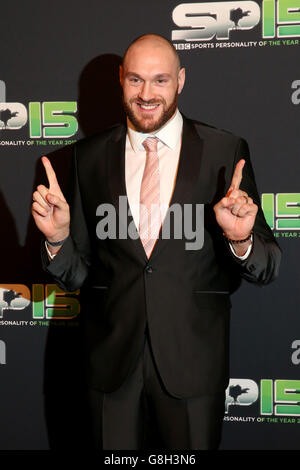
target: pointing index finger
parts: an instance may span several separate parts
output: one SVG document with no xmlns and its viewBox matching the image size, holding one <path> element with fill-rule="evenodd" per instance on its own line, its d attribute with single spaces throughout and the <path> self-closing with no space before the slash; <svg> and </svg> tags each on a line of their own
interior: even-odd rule
<svg viewBox="0 0 300 470">
<path fill-rule="evenodd" d="M 238 190 L 242 180 L 242 174 L 243 168 L 245 164 L 245 160 L 244 159 L 240 159 L 235 168 L 233 176 L 231 181 L 231 185 L 229 190 L 227 194 L 228 197 L 233 190 Z"/>
<path fill-rule="evenodd" d="M 49 184 L 49 189 L 53 189 L 53 188 L 57 189 L 57 187 L 59 187 L 55 172 L 51 164 L 49 159 L 47 157 L 43 156 L 42 158 L 42 162 L 44 166 L 47 176 Z"/>
</svg>

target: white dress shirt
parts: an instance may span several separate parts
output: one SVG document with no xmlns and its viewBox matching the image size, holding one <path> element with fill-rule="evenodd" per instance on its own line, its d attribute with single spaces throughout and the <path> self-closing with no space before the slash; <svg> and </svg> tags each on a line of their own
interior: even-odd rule
<svg viewBox="0 0 300 470">
<path fill-rule="evenodd" d="M 139 210 L 141 185 L 146 161 L 146 151 L 143 145 L 143 141 L 150 136 L 155 136 L 159 139 L 158 146 L 160 189 L 160 199 L 162 222 L 167 212 L 172 196 L 176 180 L 182 136 L 183 119 L 178 109 L 173 118 L 165 124 L 162 128 L 155 132 L 150 134 L 141 133 L 134 130 L 130 122 L 128 122 L 128 131 L 126 139 L 125 164 L 125 176 L 128 201 L 135 224 L 138 230 L 140 212 Z"/>
<path fill-rule="evenodd" d="M 127 120 L 128 128 L 126 139 L 125 162 L 125 173 L 127 197 L 133 219 L 137 228 L 139 227 L 139 213 L 140 191 L 146 159 L 146 152 L 143 146 L 143 141 L 150 136 L 154 136 L 159 139 L 158 146 L 160 185 L 161 216 L 163 221 L 167 212 L 172 196 L 176 180 L 181 146 L 182 137 L 183 119 L 178 109 L 173 118 L 157 131 L 151 134 L 137 132 L 129 120 Z M 235 256 L 244 261 L 249 256 L 252 246 L 252 242 L 243 256 L 237 256 L 230 242 L 229 245 L 231 250 Z"/>
</svg>

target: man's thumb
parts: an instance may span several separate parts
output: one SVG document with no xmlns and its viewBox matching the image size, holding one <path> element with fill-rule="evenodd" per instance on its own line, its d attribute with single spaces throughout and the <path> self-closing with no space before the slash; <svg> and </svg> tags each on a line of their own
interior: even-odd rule
<svg viewBox="0 0 300 470">
<path fill-rule="evenodd" d="M 47 202 L 51 203 L 50 204 L 55 206 L 59 208 L 62 208 L 62 202 L 59 197 L 56 196 L 50 193 L 49 192 L 46 196 Z"/>
</svg>

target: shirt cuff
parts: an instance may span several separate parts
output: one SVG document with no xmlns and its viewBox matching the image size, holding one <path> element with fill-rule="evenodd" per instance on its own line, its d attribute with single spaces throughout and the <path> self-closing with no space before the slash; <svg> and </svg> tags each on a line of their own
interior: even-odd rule
<svg viewBox="0 0 300 470">
<path fill-rule="evenodd" d="M 239 256 L 236 254 L 232 245 L 229 241 L 229 244 L 230 248 L 235 257 L 241 260 L 242 261 L 247 259 L 251 251 L 253 243 L 253 236 L 251 233 L 251 237 L 250 239 L 251 243 L 248 248 L 246 252 L 243 256 Z"/>
<path fill-rule="evenodd" d="M 48 247 L 47 241 L 45 239 L 45 246 L 49 260 L 51 261 L 55 258 L 56 254 L 55 252 L 55 254 L 51 254 Z"/>
</svg>

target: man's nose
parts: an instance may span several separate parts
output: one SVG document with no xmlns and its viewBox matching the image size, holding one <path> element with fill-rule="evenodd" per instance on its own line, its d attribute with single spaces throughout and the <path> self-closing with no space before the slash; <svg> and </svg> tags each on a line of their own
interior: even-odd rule
<svg viewBox="0 0 300 470">
<path fill-rule="evenodd" d="M 151 100 L 153 98 L 151 88 L 151 84 L 146 82 L 144 82 L 140 91 L 139 96 L 142 100 L 147 101 Z"/>
</svg>

